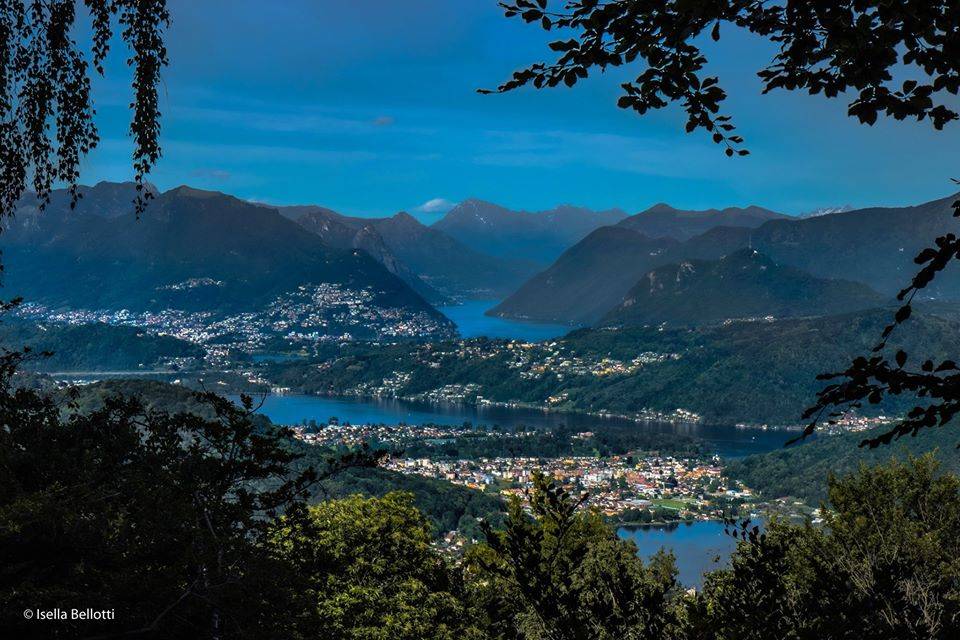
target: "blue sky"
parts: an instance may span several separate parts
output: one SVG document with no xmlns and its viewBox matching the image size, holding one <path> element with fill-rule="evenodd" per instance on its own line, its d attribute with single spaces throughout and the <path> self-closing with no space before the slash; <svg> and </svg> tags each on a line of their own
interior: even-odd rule
<svg viewBox="0 0 960 640">
<path fill-rule="evenodd" d="M 753 155 L 728 159 L 703 131 L 685 135 L 682 109 L 673 107 L 642 117 L 615 108 L 621 75 L 592 78 L 576 88 L 481 96 L 474 89 L 494 86 L 515 69 L 543 57 L 551 36 L 519 21 L 505 19 L 493 0 L 286 0 L 272 4 L 247 0 L 170 0 L 174 23 L 169 32 L 170 68 L 165 71 L 162 100 L 164 157 L 150 179 L 163 190 L 183 183 L 277 204 L 320 204 L 352 215 L 385 215 L 406 209 L 429 221 L 440 216 L 444 204 L 475 196 L 518 209 L 542 209 L 565 203 L 635 212 L 661 201 L 686 209 L 756 204 L 795 215 L 822 206 L 908 205 L 951 194 L 950 177 L 960 174 L 960 124 L 938 133 L 926 124 L 886 122 L 866 128 L 845 115 L 846 102 L 786 93 L 762 96 L 755 72 L 770 56 L 770 45 L 727 27 L 719 44 L 707 46 L 712 68 L 730 95 L 726 105 Z M 95 89 L 102 143 L 84 165 L 83 182 L 129 179 L 128 91 L 123 60 L 115 60 Z"/>
</svg>

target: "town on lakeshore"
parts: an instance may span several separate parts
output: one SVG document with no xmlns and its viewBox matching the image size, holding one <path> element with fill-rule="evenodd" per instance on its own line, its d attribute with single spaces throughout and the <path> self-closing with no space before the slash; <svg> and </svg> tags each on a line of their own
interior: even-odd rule
<svg viewBox="0 0 960 640">
<path fill-rule="evenodd" d="M 960 640 L 960 175 L 960 0 L 763 1 L 525 0 L 314 1 L 11 0 L 0 11 L 0 289 L 0 638 L 191 640 L 900 640 Z"/>
<path fill-rule="evenodd" d="M 167 335 L 205 347 L 207 366 L 221 366 L 229 361 L 228 355 L 233 352 L 254 353 L 269 347 L 272 340 L 282 339 L 289 350 L 327 343 L 350 342 L 357 339 L 385 340 L 411 338 L 449 337 L 453 334 L 449 325 L 428 314 L 407 309 L 378 305 L 370 291 L 351 289 L 335 283 L 322 283 L 314 285 L 302 285 L 280 296 L 261 310 L 233 314 L 199 311 L 191 312 L 175 309 L 151 311 L 132 311 L 128 309 L 105 309 L 97 310 L 52 308 L 36 302 L 23 303 L 15 312 L 15 316 L 30 320 L 75 325 L 98 323 L 109 325 L 138 327 L 157 335 Z M 185 289 L 219 285 L 216 281 L 191 281 L 167 286 Z"/>
<path fill-rule="evenodd" d="M 313 446 L 354 448 L 366 445 L 394 452 L 383 459 L 381 465 L 388 470 L 440 480 L 508 498 L 516 497 L 526 509 L 535 476 L 540 473 L 549 476 L 575 495 L 586 496 L 579 508 L 594 508 L 610 522 L 622 525 L 644 526 L 701 521 L 716 521 L 734 517 L 756 518 L 777 515 L 793 520 L 820 523 L 819 509 L 798 501 L 761 499 L 748 486 L 724 476 L 723 460 L 717 455 L 684 456 L 663 454 L 655 451 L 636 451 L 621 455 L 512 456 L 453 458 L 442 456 L 437 446 L 473 438 L 515 442 L 536 435 L 533 431 L 478 430 L 472 426 L 419 425 L 343 424 L 334 417 L 325 424 L 310 423 L 291 427 L 296 438 Z M 450 531 L 443 540 L 445 550 L 457 551 L 469 542 L 458 531 Z M 418 443 L 437 455 L 406 455 L 404 450 Z M 577 432 L 568 436 L 575 441 L 586 441 L 595 437 L 593 432 Z"/>
<path fill-rule="evenodd" d="M 415 402 L 464 404 L 482 407 L 559 411 L 645 423 L 697 424 L 706 421 L 702 413 L 683 406 L 664 407 L 634 406 L 629 411 L 603 406 L 585 406 L 581 398 L 573 398 L 574 388 L 599 388 L 638 376 L 652 375 L 689 357 L 680 349 L 617 346 L 616 353 L 585 349 L 565 339 L 530 340 L 512 339 L 458 338 L 456 328 L 427 312 L 379 305 L 373 293 L 332 283 L 301 285 L 258 310 L 232 314 L 172 309 L 152 311 L 70 309 L 28 301 L 14 310 L 12 316 L 41 326 L 106 326 L 135 328 L 148 336 L 173 338 L 196 349 L 196 355 L 171 355 L 137 363 L 134 373 L 176 381 L 200 383 L 215 379 L 220 390 L 281 393 L 295 392 L 318 393 L 308 382 L 332 377 L 323 393 L 356 398 L 390 398 Z M 523 385 L 542 390 L 520 399 L 507 391 L 492 392 L 481 382 L 442 382 L 430 388 L 411 383 L 425 372 L 446 372 L 453 364 L 468 372 L 493 366 Z M 337 368 L 344 364 L 349 349 L 361 349 L 376 357 L 377 350 L 401 350 L 403 357 L 381 375 L 341 375 Z M 866 430 L 889 424 L 896 418 L 850 413 L 823 427 L 824 434 Z M 798 430 L 801 423 L 759 420 L 724 422 L 736 428 Z M 309 363 L 310 374 L 292 385 L 277 368 L 300 361 Z M 218 280 L 193 279 L 166 287 L 186 290 L 222 286 Z M 600 335 L 616 333 L 605 329 Z"/>
</svg>

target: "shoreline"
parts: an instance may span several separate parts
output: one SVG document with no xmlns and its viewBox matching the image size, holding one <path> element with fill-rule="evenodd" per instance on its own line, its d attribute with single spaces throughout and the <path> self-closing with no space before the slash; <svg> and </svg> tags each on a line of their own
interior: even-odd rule
<svg viewBox="0 0 960 640">
<path fill-rule="evenodd" d="M 697 518 L 690 520 L 654 521 L 648 523 L 642 522 L 613 522 L 609 523 L 619 528 L 636 529 L 652 529 L 679 528 L 681 526 L 691 526 L 698 523 L 707 522 L 724 523 L 722 518 L 711 517 L 709 518 Z"/>
<path fill-rule="evenodd" d="M 431 400 L 419 395 L 406 395 L 339 392 L 312 392 L 301 389 L 272 386 L 268 390 L 263 388 L 253 389 L 232 385 L 219 391 L 228 394 L 270 395 L 280 396 L 300 395 L 343 400 L 369 401 L 376 400 L 392 400 L 431 406 L 464 406 L 479 409 L 486 407 L 514 410 L 522 410 L 561 415 L 569 415 L 603 419 L 623 420 L 637 424 L 659 423 L 680 426 L 699 426 L 732 429 L 743 431 L 763 431 L 793 433 L 803 431 L 805 424 L 779 424 L 740 422 L 735 423 L 706 420 L 694 413 L 683 409 L 674 409 L 691 417 L 651 411 L 651 415 L 626 414 L 609 411 L 586 411 L 518 401 L 498 401 L 481 398 L 479 402 L 466 400 Z M 36 372 L 62 383 L 78 382 L 70 377 L 89 378 L 83 382 L 93 382 L 111 379 L 155 377 L 159 379 L 178 377 L 191 377 L 214 374 L 240 374 L 225 368 L 224 370 L 186 371 L 118 371 Z M 877 423 L 866 427 L 883 426 L 896 420 L 887 416 L 863 417 L 859 420 Z"/>
<path fill-rule="evenodd" d="M 380 394 L 323 392 L 312 392 L 291 389 L 280 393 L 270 392 L 271 395 L 300 395 L 343 400 L 354 399 L 361 401 L 382 400 L 393 400 L 430 406 L 456 405 L 479 408 L 484 407 L 492 407 L 506 409 L 517 409 L 562 415 L 572 415 L 603 419 L 624 420 L 638 424 L 657 423 L 684 426 L 701 426 L 727 428 L 747 431 L 752 430 L 794 432 L 803 430 L 803 425 L 777 425 L 738 423 L 734 424 L 703 420 L 680 419 L 664 414 L 649 417 L 615 413 L 607 411 L 586 411 L 559 408 L 531 403 L 483 400 L 482 402 L 429 400 L 421 397 Z"/>
</svg>

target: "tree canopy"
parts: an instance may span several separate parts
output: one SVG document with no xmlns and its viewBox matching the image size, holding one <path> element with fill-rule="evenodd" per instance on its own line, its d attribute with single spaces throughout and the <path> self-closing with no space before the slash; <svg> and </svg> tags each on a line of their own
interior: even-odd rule
<svg viewBox="0 0 960 640">
<path fill-rule="evenodd" d="M 548 47 L 557 55 L 553 61 L 535 63 L 515 73 L 495 90 L 504 93 L 530 84 L 539 89 L 564 84 L 570 88 L 594 72 L 622 66 L 639 68 L 635 78 L 623 83 L 618 106 L 641 114 L 679 102 L 687 113 L 687 132 L 705 128 L 728 155 L 748 153 L 729 116 L 719 113 L 727 94 L 718 77 L 706 75 L 705 35 L 718 42 L 728 26 L 743 29 L 778 45 L 773 59 L 757 72 L 765 93 L 778 89 L 800 90 L 833 98 L 843 95 L 849 99 L 848 114 L 867 124 L 874 124 L 880 115 L 929 121 L 937 130 L 960 117 L 947 98 L 960 92 L 960 7 L 951 0 L 856 0 L 824 1 L 788 0 L 776 4 L 760 0 L 511 0 L 499 3 L 507 17 L 516 17 L 548 31 L 572 32 L 573 38 L 554 40 Z"/>
<path fill-rule="evenodd" d="M 555 640 L 662 639 L 675 622 L 670 601 L 677 591 L 676 572 L 672 556 L 660 553 L 647 565 L 640 559 L 633 543 L 619 539 L 594 511 L 578 511 L 581 502 L 556 483 L 539 475 L 530 494 L 530 516 L 523 510 L 519 500 L 513 500 L 503 530 L 486 527 L 487 542 L 473 550 L 466 565 L 477 603 L 482 610 L 493 637 Z"/>
<path fill-rule="evenodd" d="M 724 145 L 727 156 L 748 154 L 729 116 L 719 112 L 727 95 L 716 76 L 707 76 L 706 35 L 719 42 L 727 24 L 764 38 L 778 47 L 771 61 L 757 72 L 765 93 L 778 89 L 848 99 L 848 115 L 872 126 L 880 116 L 929 122 L 938 130 L 959 118 L 955 98 L 960 92 L 960 4 L 949 0 L 867 0 L 766 2 L 762 0 L 563 0 L 511 0 L 499 3 L 507 17 L 519 18 L 549 31 L 572 32 L 574 38 L 554 40 L 548 47 L 557 55 L 552 62 L 538 62 L 518 71 L 495 90 L 502 93 L 532 84 L 535 88 L 573 86 L 593 72 L 622 66 L 642 68 L 634 79 L 623 83 L 618 106 L 642 114 L 679 102 L 687 113 L 687 133 L 701 128 L 711 133 L 714 142 Z M 918 369 L 907 369 L 908 354 L 900 349 L 894 354 L 884 353 L 888 336 L 911 316 L 911 301 L 954 259 L 960 259 L 960 238 L 946 233 L 915 257 L 920 270 L 898 296 L 904 303 L 870 355 L 856 358 L 845 370 L 821 375 L 819 379 L 832 380 L 802 416 L 810 421 L 800 438 L 811 435 L 823 419 L 831 420 L 867 402 L 877 404 L 886 396 L 911 395 L 921 399 L 906 418 L 885 433 L 860 443 L 874 447 L 918 430 L 947 424 L 960 410 L 960 370 L 954 360 L 924 360 Z M 953 206 L 960 217 L 960 199 Z"/>
<path fill-rule="evenodd" d="M 129 132 L 135 142 L 132 161 L 137 186 L 136 211 L 142 211 L 152 193 L 144 187 L 144 179 L 160 156 L 160 113 L 158 95 L 161 69 L 168 63 L 163 33 L 170 19 L 165 0 L 70 0 L 28 1 L 12 0 L 0 4 L 0 181 L 0 218 L 10 215 L 26 190 L 31 187 L 43 204 L 56 184 L 66 184 L 76 199 L 81 159 L 100 142 L 93 116 L 95 112 L 91 91 L 91 71 L 103 75 L 104 63 L 116 38 L 129 46 L 127 61 L 132 70 L 132 114 Z M 91 37 L 86 47 L 75 38 L 82 19 L 76 13 L 85 8 Z"/>
<path fill-rule="evenodd" d="M 326 501 L 307 509 L 296 509 L 275 524 L 268 545 L 290 570 L 291 586 L 298 612 L 300 633 L 308 638 L 321 629 L 330 637 L 363 640 L 465 639 L 479 636 L 464 601 L 462 581 L 431 546 L 432 538 L 428 523 L 414 505 L 412 494 L 394 492 L 379 498 L 366 498 L 356 495 L 342 499 Z"/>
<path fill-rule="evenodd" d="M 960 569 L 956 533 L 960 524 L 960 486 L 956 476 L 941 474 L 932 458 L 927 456 L 870 468 L 863 466 L 854 474 L 830 480 L 829 509 L 824 509 L 824 526 L 790 525 L 775 520 L 765 531 L 748 530 L 727 568 L 708 575 L 703 591 L 687 602 L 687 622 L 696 638 L 714 639 L 819 638 L 954 638 L 960 621 Z"/>
</svg>

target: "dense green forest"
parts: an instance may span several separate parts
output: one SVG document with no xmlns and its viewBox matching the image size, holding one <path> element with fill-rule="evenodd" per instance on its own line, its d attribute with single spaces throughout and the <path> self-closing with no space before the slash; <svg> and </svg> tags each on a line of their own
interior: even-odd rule
<svg viewBox="0 0 960 640">
<path fill-rule="evenodd" d="M 411 376 L 395 393 L 406 397 L 424 393 L 448 384 L 478 384 L 483 398 L 504 402 L 519 401 L 543 406 L 551 396 L 567 395 L 553 408 L 574 411 L 607 411 L 627 414 L 646 409 L 668 412 L 678 408 L 694 411 L 710 422 L 796 424 L 822 385 L 815 377 L 826 370 L 846 366 L 854 356 L 871 349 L 889 318 L 889 310 L 882 309 L 827 317 L 737 323 L 698 329 L 662 329 L 655 327 L 577 330 L 553 343 L 542 343 L 529 350 L 531 360 L 554 358 L 544 371 L 529 376 L 517 365 L 518 351 L 507 347 L 509 342 L 483 339 L 422 345 L 348 346 L 317 361 L 274 363 L 266 371 L 273 382 L 311 393 L 347 393 L 379 384 L 399 371 Z M 928 354 L 935 359 L 950 355 L 960 335 L 960 326 L 953 306 L 931 307 L 913 317 L 911 331 L 897 336 L 887 347 Z M 643 365 L 631 373 L 604 375 L 566 373 L 559 363 L 576 358 L 597 362 L 606 357 L 627 363 L 643 353 L 674 354 L 678 357 Z M 890 400 L 867 409 L 874 412 L 903 411 L 908 405 Z"/>
<path fill-rule="evenodd" d="M 150 369 L 158 365 L 161 361 L 174 358 L 204 358 L 204 349 L 198 345 L 169 336 L 155 335 L 136 327 L 116 326 L 98 323 L 94 324 L 72 325 L 21 321 L 5 317 L 0 327 L 0 345 L 10 349 L 30 348 L 36 356 L 27 363 L 28 368 L 37 371 L 100 371 Z"/>
<path fill-rule="evenodd" d="M 702 591 L 690 592 L 678 583 L 674 557 L 663 552 L 646 561 L 594 511 L 579 509 L 580 500 L 543 476 L 536 477 L 527 508 L 512 499 L 505 516 L 487 517 L 496 498 L 374 470 L 375 457 L 361 450 L 334 454 L 319 447 L 291 447 L 289 433 L 255 416 L 252 402 L 237 406 L 217 396 L 166 385 L 127 382 L 84 387 L 75 394 L 53 396 L 8 385 L 18 357 L 8 353 L 0 363 L 0 461 L 0 609 L 3 627 L 18 637 L 36 637 L 45 622 L 26 615 L 77 605 L 115 613 L 114 619 L 57 621 L 59 638 L 121 633 L 160 638 L 298 638 L 510 640 L 646 638 L 660 640 L 767 638 L 772 629 L 785 638 L 949 638 L 960 617 L 960 550 L 955 532 L 960 526 L 960 479 L 938 469 L 931 457 L 866 469 L 830 482 L 825 528 L 773 523 L 763 532 L 747 523 L 729 525 L 742 539 L 728 566 L 707 574 Z M 436 533 L 457 524 L 475 532 L 479 541 L 456 563 L 433 546 Z M 416 495 L 424 484 L 432 485 L 426 497 Z M 161 406 L 186 410 L 172 414 Z"/>
<path fill-rule="evenodd" d="M 411 493 L 416 506 L 427 518 L 434 536 L 459 528 L 468 535 L 478 536 L 477 518 L 497 520 L 504 507 L 500 499 L 476 490 L 433 479 L 402 474 L 382 468 L 351 468 L 322 482 L 310 493 L 308 501 L 312 503 L 335 497 L 344 497 L 354 494 L 377 496 L 400 490 Z M 195 392 L 181 386 L 156 381 L 121 379 L 105 381 L 58 391 L 52 396 L 65 412 L 81 415 L 100 410 L 114 397 L 136 398 L 146 409 L 172 413 L 190 413 L 210 420 L 214 417 L 212 408 L 206 403 L 199 402 Z M 332 449 L 304 443 L 294 439 L 285 439 L 284 447 L 299 457 L 290 466 L 294 472 L 312 467 L 323 468 L 339 454 Z M 255 411 L 248 416 L 262 431 L 277 430 L 267 417 Z"/>
<path fill-rule="evenodd" d="M 857 447 L 861 441 L 877 434 L 880 430 L 831 436 L 820 436 L 788 448 L 728 461 L 725 470 L 728 475 L 759 491 L 768 498 L 788 496 L 804 499 L 812 505 L 827 498 L 828 478 L 832 475 L 841 476 L 855 472 L 862 465 L 876 465 L 885 463 L 893 459 L 904 460 L 909 457 L 930 453 L 938 460 L 944 472 L 960 473 L 960 452 L 956 449 L 960 441 L 960 431 L 946 427 L 921 431 L 915 436 L 904 436 L 884 448 Z"/>
<path fill-rule="evenodd" d="M 500 497 L 437 479 L 399 473 L 384 469 L 361 468 L 348 470 L 325 482 L 320 490 L 313 495 L 312 501 L 320 502 L 332 498 L 343 498 L 357 494 L 370 497 L 382 497 L 392 492 L 401 491 L 411 495 L 413 504 L 426 518 L 433 536 L 438 537 L 456 529 L 468 539 L 482 539 L 480 521 L 500 523 L 505 506 Z"/>
<path fill-rule="evenodd" d="M 616 425 L 599 422 L 586 433 L 564 426 L 553 430 L 542 429 L 506 437 L 501 434 L 480 430 L 455 437 L 432 440 L 419 439 L 402 445 L 404 455 L 415 458 L 424 457 L 433 458 L 468 459 L 506 457 L 540 457 L 587 456 L 604 457 L 627 454 L 634 451 L 657 451 L 665 455 L 693 456 L 707 454 L 707 448 L 702 440 L 685 434 L 681 434 L 646 430 L 632 425 Z"/>
</svg>

